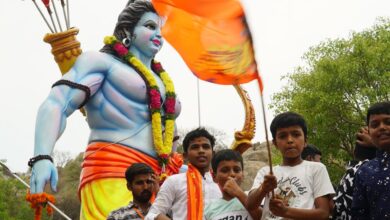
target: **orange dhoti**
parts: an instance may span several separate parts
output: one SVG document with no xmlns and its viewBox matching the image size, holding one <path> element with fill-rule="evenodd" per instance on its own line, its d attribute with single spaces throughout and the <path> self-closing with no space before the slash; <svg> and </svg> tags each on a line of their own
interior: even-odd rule
<svg viewBox="0 0 390 220">
<path fill-rule="evenodd" d="M 91 220 L 106 219 L 109 213 L 114 210 L 127 205 L 132 199 L 132 195 L 127 188 L 126 184 L 125 173 L 126 170 L 131 164 L 140 162 L 148 164 L 158 174 L 161 170 L 157 160 L 150 156 L 135 149 L 117 144 L 112 144 L 104 142 L 94 142 L 89 145 L 85 153 L 80 179 L 79 194 L 81 201 L 80 219 L 85 220 Z M 182 159 L 178 154 L 174 154 L 169 163 L 166 169 L 168 176 L 178 172 L 182 163 Z"/>
</svg>

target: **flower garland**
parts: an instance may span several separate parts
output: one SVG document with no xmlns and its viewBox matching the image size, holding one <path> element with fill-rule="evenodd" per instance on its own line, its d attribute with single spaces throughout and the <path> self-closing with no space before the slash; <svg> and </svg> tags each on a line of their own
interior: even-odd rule
<svg viewBox="0 0 390 220">
<path fill-rule="evenodd" d="M 105 45 L 111 45 L 116 54 L 121 58 L 128 62 L 145 80 L 149 87 L 148 91 L 149 95 L 149 102 L 152 125 L 153 140 L 156 153 L 158 154 L 158 160 L 161 167 L 160 180 L 164 180 L 167 175 L 165 171 L 165 166 L 168 164 L 172 147 L 174 135 L 174 128 L 175 112 L 176 96 L 173 83 L 168 74 L 159 62 L 153 60 L 151 69 L 159 75 L 166 89 L 166 97 L 164 106 L 165 116 L 165 134 L 163 139 L 162 129 L 161 114 L 162 107 L 160 91 L 156 80 L 150 70 L 124 46 L 121 42 L 117 40 L 115 36 L 107 36 L 104 40 Z"/>
<path fill-rule="evenodd" d="M 51 206 L 47 205 L 48 202 L 55 203 L 55 199 L 54 196 L 46 193 L 34 194 L 30 194 L 30 191 L 28 191 L 26 195 L 26 200 L 31 203 L 30 206 L 31 208 L 35 209 L 35 211 L 34 220 L 40 220 L 42 215 L 42 210 L 45 206 L 46 208 L 47 213 L 50 217 L 53 213 L 53 209 Z"/>
</svg>

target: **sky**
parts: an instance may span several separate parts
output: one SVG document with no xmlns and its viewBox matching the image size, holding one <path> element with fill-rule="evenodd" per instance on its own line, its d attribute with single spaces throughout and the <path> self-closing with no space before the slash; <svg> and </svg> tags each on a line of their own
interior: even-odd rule
<svg viewBox="0 0 390 220">
<path fill-rule="evenodd" d="M 352 31 L 361 31 L 373 25 L 378 17 L 389 17 L 390 1 L 384 0 L 242 0 L 243 5 L 253 37 L 257 62 L 264 84 L 264 95 L 266 107 L 266 119 L 268 127 L 275 114 L 268 108 L 272 94 L 280 91 L 287 82 L 281 80 L 281 76 L 293 72 L 294 68 L 305 64 L 301 57 L 310 48 L 328 39 L 349 38 Z M 60 72 L 50 52 L 50 46 L 42 41 L 45 33 L 49 32 L 32 1 L 27 0 L 0 0 L 0 28 L 1 34 L 0 69 L 0 139 L 2 143 L 0 149 L 0 159 L 4 159 L 11 170 L 24 173 L 28 169 L 27 160 L 33 156 L 34 142 L 35 118 L 40 105 L 47 96 L 53 83 L 61 77 Z M 199 81 L 200 113 L 198 115 L 197 80 L 175 50 L 166 42 L 156 58 L 170 74 L 174 81 L 177 93 L 183 105 L 181 114 L 177 120 L 178 129 L 188 130 L 199 126 L 209 126 L 226 132 L 225 143 L 230 146 L 235 131 L 241 130 L 245 116 L 243 106 L 239 97 L 232 86 L 223 86 Z M 70 25 L 80 29 L 78 36 L 83 51 L 99 50 L 102 46 L 104 36 L 112 34 L 117 17 L 127 1 L 100 0 L 96 1 L 89 0 L 77 1 L 70 0 Z M 85 150 L 89 133 L 87 124 L 80 112 L 76 112 L 68 118 L 66 130 L 57 142 L 55 150 L 68 152 L 73 156 Z M 248 91 L 256 112 L 256 135 L 253 142 L 265 141 L 264 124 L 257 85 L 254 81 L 242 86 Z"/>
</svg>

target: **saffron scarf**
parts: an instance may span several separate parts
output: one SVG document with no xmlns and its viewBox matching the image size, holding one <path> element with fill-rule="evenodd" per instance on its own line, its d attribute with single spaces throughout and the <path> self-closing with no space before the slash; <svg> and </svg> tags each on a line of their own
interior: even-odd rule
<svg viewBox="0 0 390 220">
<path fill-rule="evenodd" d="M 203 216 L 203 203 L 202 182 L 202 177 L 198 169 L 191 164 L 188 164 L 188 169 L 186 173 L 187 181 L 187 219 L 194 220 L 202 220 Z"/>
</svg>

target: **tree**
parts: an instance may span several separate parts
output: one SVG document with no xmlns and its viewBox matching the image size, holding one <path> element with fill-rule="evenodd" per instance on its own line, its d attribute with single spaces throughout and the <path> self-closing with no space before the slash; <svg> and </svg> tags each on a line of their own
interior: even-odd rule
<svg viewBox="0 0 390 220">
<path fill-rule="evenodd" d="M 355 134 L 361 126 L 365 125 L 366 110 L 372 104 L 379 101 L 390 100 L 390 43 L 390 20 L 382 18 L 370 29 L 360 32 L 352 32 L 350 39 L 342 39 L 328 40 L 310 49 L 303 57 L 307 65 L 299 67 L 291 74 L 284 76 L 288 81 L 287 85 L 283 87 L 282 91 L 275 94 L 272 98 L 271 108 L 277 113 L 289 110 L 297 112 L 303 115 L 307 121 L 309 129 L 309 141 L 319 147 L 325 155 L 325 161 L 335 169 L 343 169 L 343 161 L 352 157 L 355 143 Z M 330 172 L 334 182 L 341 172 L 334 173 Z"/>
<path fill-rule="evenodd" d="M 57 168 L 58 167 L 64 167 L 71 159 L 72 161 L 72 156 L 70 152 L 68 151 L 65 152 L 63 151 L 54 150 L 53 152 L 53 156 L 54 162 Z"/>
<path fill-rule="evenodd" d="M 81 164 L 83 160 L 83 153 L 81 153 L 75 158 L 70 160 L 62 167 L 58 167 L 59 174 L 60 178 L 58 184 L 58 192 L 56 195 L 57 202 L 57 206 L 72 219 L 76 220 L 79 219 L 80 209 L 80 203 L 78 195 L 78 191 L 79 181 L 81 169 Z M 58 213 L 54 213 L 54 219 L 62 219 Z"/>
<path fill-rule="evenodd" d="M 212 127 L 206 127 L 206 130 L 215 137 L 216 140 L 215 145 L 213 150 L 217 151 L 219 150 L 228 148 L 228 145 L 225 143 L 227 138 L 227 134 L 223 131 Z M 183 148 L 182 143 L 186 134 L 192 130 L 194 129 L 180 129 L 179 131 L 178 129 L 178 134 L 179 138 L 177 142 L 178 143 L 177 152 L 179 153 L 183 153 Z"/>
<path fill-rule="evenodd" d="M 17 180 L 13 178 L 7 176 L 2 173 L 2 169 L 0 166 L 0 220 L 11 220 L 30 219 L 34 219 L 34 210 L 30 208 L 29 203 L 25 200 L 27 189 L 24 185 Z M 49 219 L 51 218 L 46 215 L 46 211 L 43 211 L 42 220 Z M 26 181 L 26 176 L 19 176 Z"/>
</svg>

